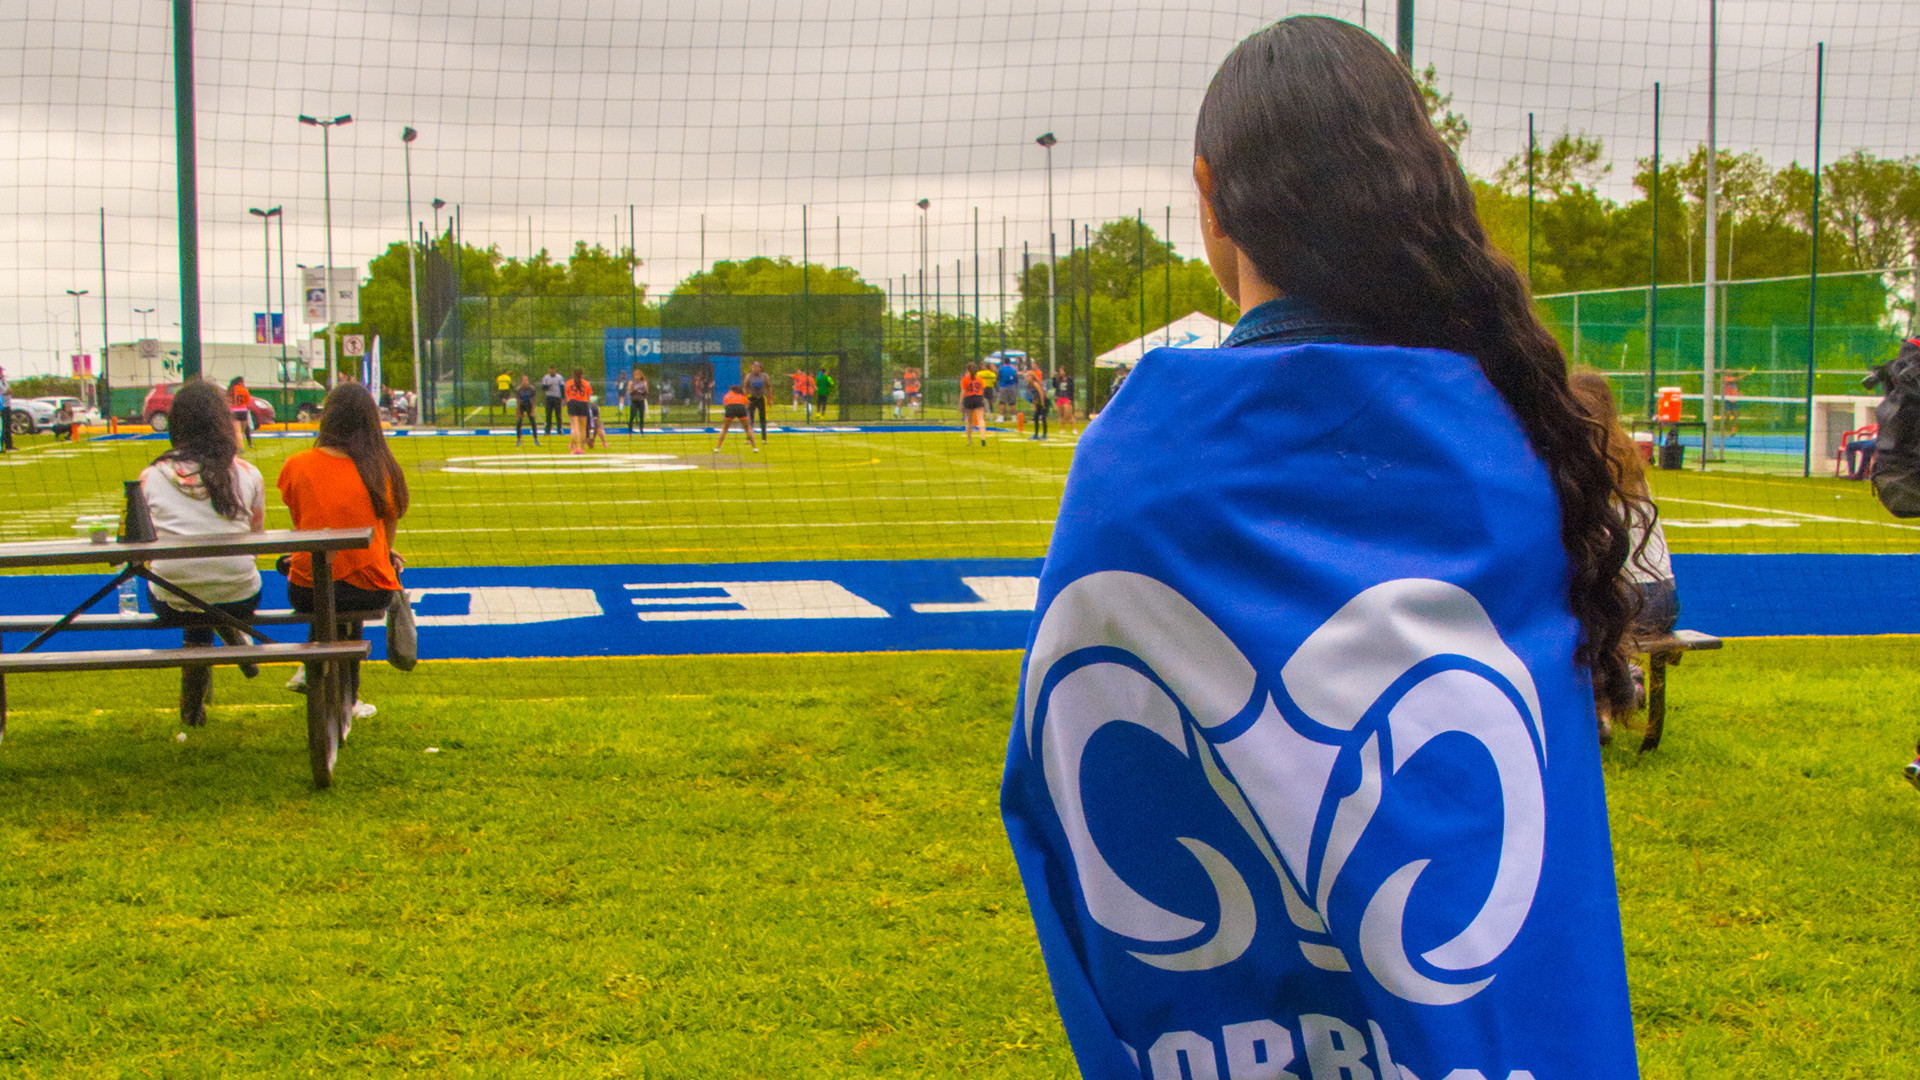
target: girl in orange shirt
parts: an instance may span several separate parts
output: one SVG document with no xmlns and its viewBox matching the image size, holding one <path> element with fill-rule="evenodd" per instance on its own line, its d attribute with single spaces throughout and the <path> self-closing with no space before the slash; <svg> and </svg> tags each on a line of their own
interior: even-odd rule
<svg viewBox="0 0 1920 1080">
<path fill-rule="evenodd" d="M 588 423 L 592 390 L 591 385 L 584 377 L 583 369 L 576 368 L 571 379 L 566 382 L 564 389 L 567 410 L 571 426 L 569 454 L 584 454 L 588 446 Z"/>
<path fill-rule="evenodd" d="M 410 505 L 405 476 L 384 439 L 376 405 L 364 385 L 348 382 L 336 386 L 325 398 L 315 446 L 290 456 L 281 470 L 276 484 L 298 530 L 374 527 L 367 550 L 336 552 L 331 561 L 337 611 L 375 611 L 387 608 L 400 586 L 397 570 L 400 561 L 391 549 L 398 522 Z M 309 613 L 314 609 L 311 555 L 297 552 L 286 563 L 289 599 L 294 610 Z M 351 662 L 349 683 L 353 698 L 351 719 L 372 716 L 375 708 L 359 700 L 359 663 Z M 362 634 L 358 623 L 345 623 L 339 629 L 343 639 L 358 640 Z M 287 686 L 305 693 L 304 669 Z"/>
<path fill-rule="evenodd" d="M 964 429 L 968 444 L 972 445 L 972 435 L 977 420 L 983 446 L 985 441 L 984 411 L 985 407 L 985 384 L 979 373 L 979 363 L 969 362 L 961 379 L 961 405 Z"/>
<path fill-rule="evenodd" d="M 723 398 L 723 418 L 722 429 L 714 449 L 716 453 L 720 450 L 729 431 L 735 422 L 739 423 L 754 453 L 759 453 L 750 421 L 749 398 L 743 391 L 742 384 L 733 384 Z"/>
<path fill-rule="evenodd" d="M 229 383 L 228 392 L 230 413 L 235 426 L 236 442 L 243 440 L 248 448 L 252 448 L 251 435 L 252 421 L 251 396 L 242 376 L 235 376 Z"/>
</svg>

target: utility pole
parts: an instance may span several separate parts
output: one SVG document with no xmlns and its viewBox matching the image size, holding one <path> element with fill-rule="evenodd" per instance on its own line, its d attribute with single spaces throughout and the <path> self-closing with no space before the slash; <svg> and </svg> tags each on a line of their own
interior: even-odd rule
<svg viewBox="0 0 1920 1080">
<path fill-rule="evenodd" d="M 263 344 L 271 344 L 273 339 L 272 326 L 272 235 L 271 230 L 272 220 L 281 216 L 282 209 L 279 205 L 263 211 L 257 208 L 249 208 L 249 214 L 261 218 L 263 227 L 263 292 L 266 340 Z M 290 407 L 286 392 L 285 382 L 284 348 L 281 368 L 281 380 L 283 392 L 280 405 L 284 409 Z M 286 319 L 283 305 L 283 331 Z"/>
<path fill-rule="evenodd" d="M 1400 59 L 1411 70 L 1414 64 L 1414 0 L 1398 0 L 1397 7 L 1396 34 L 1396 52 Z"/>
<path fill-rule="evenodd" d="M 928 226 L 928 215 L 930 200 L 923 198 L 915 203 L 921 211 L 921 263 L 919 287 L 919 319 L 921 327 L 923 361 L 921 372 L 923 387 L 931 375 L 930 362 L 930 339 L 926 304 L 927 268 L 929 257 Z M 924 395 L 922 410 L 924 416 Z"/>
<path fill-rule="evenodd" d="M 1714 432 L 1717 325 L 1718 254 L 1717 233 L 1718 200 L 1717 195 L 1717 16 L 1718 0 L 1709 0 L 1708 134 L 1704 200 L 1705 218 L 1705 251 L 1702 413 L 1703 429 L 1701 468 L 1705 471 L 1713 452 Z"/>
</svg>

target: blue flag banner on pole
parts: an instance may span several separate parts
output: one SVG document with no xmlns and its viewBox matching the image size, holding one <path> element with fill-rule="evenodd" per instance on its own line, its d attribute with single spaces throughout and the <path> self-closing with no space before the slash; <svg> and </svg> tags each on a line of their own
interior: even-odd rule
<svg viewBox="0 0 1920 1080">
<path fill-rule="evenodd" d="M 1061 1016 L 1084 1076 L 1105 1080 L 1620 1080 L 1637 1074 L 1590 678 L 1572 659 L 1580 631 L 1569 607 L 1557 495 L 1512 413 L 1470 358 L 1440 351 L 1317 344 L 1149 353 L 1080 443 L 1040 586 L 1001 799 Z"/>
</svg>

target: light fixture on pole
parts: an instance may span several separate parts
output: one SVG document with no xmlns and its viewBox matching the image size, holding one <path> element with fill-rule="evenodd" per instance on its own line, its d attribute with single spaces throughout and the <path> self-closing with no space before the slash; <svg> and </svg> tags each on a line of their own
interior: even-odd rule
<svg viewBox="0 0 1920 1080">
<path fill-rule="evenodd" d="M 79 290 L 67 289 L 66 294 L 74 298 L 76 317 L 74 355 L 74 363 L 78 363 L 79 358 L 83 352 L 83 327 L 80 298 L 89 294 L 88 290 Z M 75 370 L 74 374 L 79 376 L 80 372 Z"/>
<path fill-rule="evenodd" d="M 263 291 L 265 298 L 265 339 L 264 344 L 271 344 L 273 340 L 272 307 L 272 221 L 281 215 L 282 207 L 275 206 L 268 209 L 249 208 L 249 214 L 261 218 L 263 227 Z M 288 407 L 283 384 L 283 393 L 280 405 L 282 409 Z M 284 385 L 284 365 L 282 365 L 282 381 Z M 283 306 L 283 339 L 285 314 Z"/>
<path fill-rule="evenodd" d="M 436 197 L 431 202 L 431 206 L 435 213 L 434 220 L 434 235 L 436 242 L 440 234 L 439 219 L 439 211 L 447 205 L 446 201 Z"/>
<path fill-rule="evenodd" d="M 335 305 L 332 275 L 334 260 L 331 229 L 330 170 L 330 131 L 332 127 L 350 124 L 353 118 L 349 113 L 325 120 L 303 115 L 298 117 L 299 123 L 320 128 L 323 136 L 323 194 L 325 211 L 326 263 L 322 276 L 325 288 L 328 343 L 327 371 L 330 380 L 334 374 L 336 337 L 333 313 Z"/>
<path fill-rule="evenodd" d="M 1049 245 L 1048 252 L 1048 313 L 1047 328 L 1048 370 L 1049 380 L 1057 376 L 1056 345 L 1056 289 L 1055 262 L 1057 255 L 1053 219 L 1053 190 L 1052 149 L 1058 141 L 1052 132 L 1047 132 L 1037 138 L 1035 142 L 1046 150 L 1046 210 Z"/>
<path fill-rule="evenodd" d="M 143 308 L 136 307 L 132 309 L 134 313 L 142 315 L 142 339 L 150 337 L 147 317 L 156 311 L 154 307 Z"/>
<path fill-rule="evenodd" d="M 420 401 L 422 386 L 422 366 L 419 324 L 419 315 L 415 245 L 411 234 L 413 230 L 412 222 L 410 148 L 418 133 L 407 125 L 401 133 L 406 181 L 407 220 L 409 224 L 408 259 L 412 333 L 412 353 L 414 382 L 413 395 L 415 402 Z"/>
<path fill-rule="evenodd" d="M 928 215 L 930 200 L 923 198 L 915 203 L 921 211 L 921 264 L 919 280 L 919 310 L 922 333 L 923 358 L 921 376 L 923 380 L 931 378 L 928 315 L 926 308 L 927 266 L 929 256 L 928 233 Z"/>
</svg>

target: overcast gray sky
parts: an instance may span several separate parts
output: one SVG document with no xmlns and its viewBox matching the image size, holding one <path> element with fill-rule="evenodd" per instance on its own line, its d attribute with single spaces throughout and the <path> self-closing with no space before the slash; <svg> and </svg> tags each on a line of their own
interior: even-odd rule
<svg viewBox="0 0 1920 1080">
<path fill-rule="evenodd" d="M 1143 212 L 1188 254 L 1198 253 L 1187 173 L 1193 114 L 1214 67 L 1237 40 L 1274 18 L 1311 10 L 1362 21 L 1361 2 L 990 0 L 311 0 L 202 0 L 196 5 L 203 321 L 208 340 L 251 341 L 251 313 L 262 308 L 262 234 L 248 207 L 285 206 L 289 265 L 324 261 L 321 138 L 295 116 L 353 114 L 331 146 L 334 261 L 361 265 L 407 231 L 402 125 L 421 131 L 411 153 L 415 219 L 431 220 L 430 198 L 461 204 L 466 239 L 522 256 L 532 245 L 562 252 L 576 237 L 611 245 L 633 204 L 643 279 L 657 292 L 713 258 L 801 253 L 801 205 L 806 203 L 810 254 L 894 284 L 919 265 L 916 198 L 931 199 L 932 247 L 949 295 L 957 258 L 972 291 L 975 207 L 980 214 L 987 315 L 995 314 L 999 247 L 1045 249 L 1045 157 L 1032 138 L 1054 130 L 1056 224 Z M 72 288 L 90 290 L 82 305 L 85 351 L 99 351 L 100 215 L 105 208 L 108 313 L 114 341 L 140 336 L 142 307 L 155 336 L 172 337 L 178 314 L 170 10 L 158 0 L 0 0 L 0 365 L 12 374 L 49 369 L 73 344 Z M 1544 133 L 1573 128 L 1602 136 L 1616 162 L 1615 193 L 1651 143 L 1651 83 L 1663 82 L 1668 152 L 1706 137 L 1707 0 L 1420 0 L 1416 60 L 1431 64 L 1475 129 L 1465 148 L 1469 167 L 1485 173 L 1523 146 L 1529 110 Z M 1782 162 L 1812 158 L 1813 43 L 1828 42 L 1826 146 L 1830 155 L 1859 146 L 1890 156 L 1920 152 L 1920 4 L 1905 0 L 1758 0 L 1722 4 L 1720 142 Z M 1391 42 L 1391 0 L 1370 0 L 1364 22 Z"/>
</svg>

